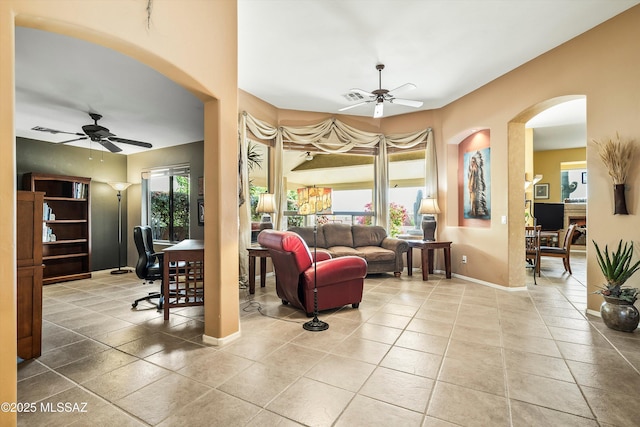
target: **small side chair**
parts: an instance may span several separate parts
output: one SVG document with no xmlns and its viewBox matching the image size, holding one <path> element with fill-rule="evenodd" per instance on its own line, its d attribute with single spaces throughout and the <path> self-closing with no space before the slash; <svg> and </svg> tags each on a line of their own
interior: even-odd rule
<svg viewBox="0 0 640 427">
<path fill-rule="evenodd" d="M 572 224 L 568 227 L 563 243 L 563 247 L 541 246 L 540 249 L 540 257 L 557 257 L 562 258 L 565 271 L 566 271 L 570 274 L 572 274 L 570 263 L 570 250 L 574 233 L 576 229 L 576 224 Z M 538 265 L 537 271 L 539 272 L 540 268 Z"/>
</svg>

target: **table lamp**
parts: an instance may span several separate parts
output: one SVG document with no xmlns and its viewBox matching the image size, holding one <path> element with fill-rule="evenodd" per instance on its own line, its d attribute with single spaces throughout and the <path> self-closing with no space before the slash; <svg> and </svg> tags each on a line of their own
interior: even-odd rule
<svg viewBox="0 0 640 427">
<path fill-rule="evenodd" d="M 422 198 L 418 213 L 423 215 L 422 223 L 423 235 L 423 240 L 428 241 L 436 241 L 435 234 L 437 223 L 435 215 L 441 212 L 437 203 L 437 199 L 433 198 Z"/>
<path fill-rule="evenodd" d="M 268 229 L 272 229 L 273 227 L 271 216 L 271 214 L 275 212 L 275 205 L 274 194 L 267 193 L 259 194 L 259 198 L 258 203 L 256 209 L 256 213 L 263 213 L 261 220 L 260 226 L 260 230 Z"/>
</svg>

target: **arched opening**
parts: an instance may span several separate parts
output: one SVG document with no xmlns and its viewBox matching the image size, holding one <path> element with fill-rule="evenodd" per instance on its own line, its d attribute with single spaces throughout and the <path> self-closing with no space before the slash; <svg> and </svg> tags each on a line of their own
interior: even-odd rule
<svg viewBox="0 0 640 427">
<path fill-rule="evenodd" d="M 509 253 L 513 254 L 509 261 L 509 283 L 525 283 L 525 273 L 522 261 L 524 257 L 524 235 L 522 231 L 527 219 L 522 210 L 528 209 L 527 203 L 533 203 L 535 196 L 533 188 L 528 188 L 525 183 L 532 182 L 536 174 L 533 165 L 533 132 L 527 128 L 527 123 L 546 110 L 571 101 L 584 100 L 586 96 L 580 95 L 568 95 L 550 99 L 531 106 L 512 119 L 508 124 L 509 172 L 509 194 L 523 193 L 523 198 L 511 197 L 509 201 Z M 551 182 L 547 187 L 541 187 L 541 197 L 548 197 L 544 190 L 550 188 Z M 557 192 L 561 184 L 559 179 L 554 183 Z M 586 123 L 582 126 L 586 128 Z"/>
</svg>

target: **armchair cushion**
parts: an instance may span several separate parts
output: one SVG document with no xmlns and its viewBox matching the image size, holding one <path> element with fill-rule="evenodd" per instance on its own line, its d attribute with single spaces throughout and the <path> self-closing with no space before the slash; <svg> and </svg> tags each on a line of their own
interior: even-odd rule
<svg viewBox="0 0 640 427">
<path fill-rule="evenodd" d="M 258 236 L 258 242 L 264 247 L 268 249 L 273 263 L 276 276 L 276 291 L 279 298 L 286 304 L 290 303 L 294 306 L 303 309 L 308 315 L 314 311 L 314 291 L 317 286 L 318 311 L 338 307 L 351 303 L 355 309 L 362 299 L 364 279 L 367 273 L 367 263 L 363 258 L 355 256 L 346 256 L 332 259 L 326 251 L 316 251 L 317 262 L 312 263 L 312 255 L 305 241 L 296 233 L 268 229 L 262 231 Z"/>
</svg>

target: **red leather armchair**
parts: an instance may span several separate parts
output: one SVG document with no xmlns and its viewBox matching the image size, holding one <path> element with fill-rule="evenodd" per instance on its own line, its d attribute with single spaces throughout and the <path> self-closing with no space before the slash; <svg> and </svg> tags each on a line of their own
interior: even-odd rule
<svg viewBox="0 0 640 427">
<path fill-rule="evenodd" d="M 318 311 L 325 310 L 351 304 L 353 308 L 358 308 L 363 292 L 364 278 L 367 273 L 367 265 L 365 259 L 355 256 L 347 256 L 331 259 L 329 254 L 324 251 L 317 251 L 316 269 L 314 270 L 313 256 L 304 240 L 297 233 L 267 229 L 262 231 L 258 236 L 258 241 L 261 246 L 268 248 L 275 270 L 277 295 L 285 305 L 289 303 L 305 311 L 310 317 L 314 310 L 314 276 L 317 282 Z"/>
</svg>

